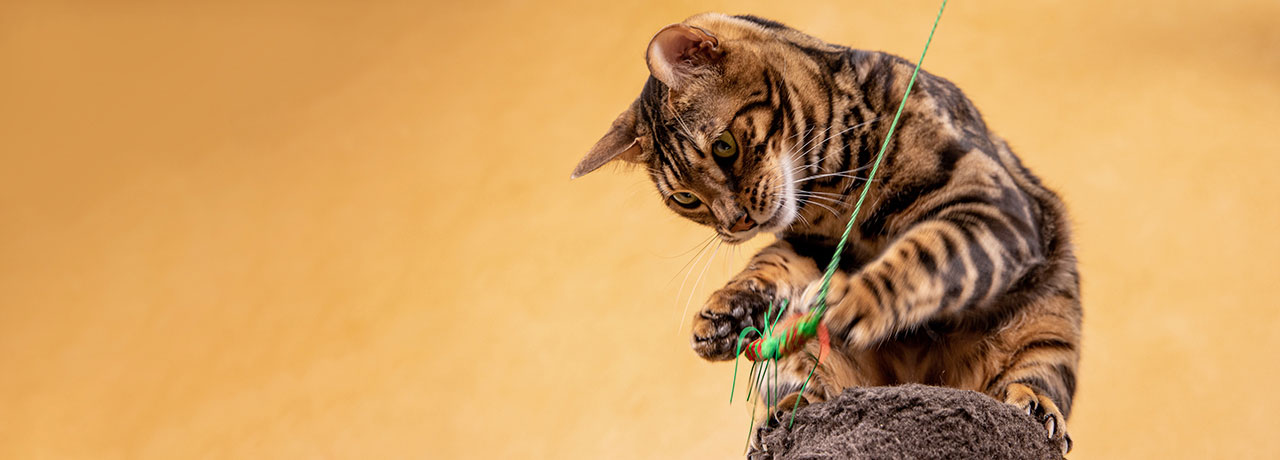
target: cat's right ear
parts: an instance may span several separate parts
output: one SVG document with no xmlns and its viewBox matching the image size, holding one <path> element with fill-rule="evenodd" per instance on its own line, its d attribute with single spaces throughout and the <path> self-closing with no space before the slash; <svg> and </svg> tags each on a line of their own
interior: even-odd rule
<svg viewBox="0 0 1280 460">
<path fill-rule="evenodd" d="M 684 24 L 672 24 L 660 30 L 651 40 L 646 53 L 646 63 L 652 76 L 662 82 L 673 91 L 682 92 L 696 76 L 705 72 L 709 67 L 717 65 L 723 57 L 725 53 L 717 37 L 706 29 Z"/>
<path fill-rule="evenodd" d="M 571 179 L 575 179 L 593 171 L 607 163 L 616 159 L 620 159 L 630 162 L 638 162 L 642 149 L 635 128 L 635 122 L 634 107 L 628 109 L 615 120 L 606 134 L 599 140 L 579 163 L 571 175 Z"/>
</svg>

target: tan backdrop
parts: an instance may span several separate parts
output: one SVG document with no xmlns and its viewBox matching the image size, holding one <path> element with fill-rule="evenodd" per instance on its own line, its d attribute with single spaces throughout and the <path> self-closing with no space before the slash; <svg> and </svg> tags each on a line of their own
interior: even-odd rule
<svg viewBox="0 0 1280 460">
<path fill-rule="evenodd" d="M 570 168 L 637 93 L 646 73 L 641 57 L 649 36 L 662 26 L 707 9 L 772 17 L 831 41 L 915 57 L 926 37 L 936 2 L 502 2 L 222 2 L 32 2 L 0 5 L 0 441 L 0 458 L 722 458 L 736 456 L 746 438 L 746 409 L 727 404 L 731 366 L 700 362 L 688 348 L 682 310 L 695 307 L 764 241 L 691 261 L 709 231 L 679 220 L 661 206 L 641 173 L 615 169 L 568 182 Z M 1086 303 L 1086 337 L 1077 410 L 1070 421 L 1078 458 L 1276 458 L 1280 453 L 1277 279 L 1276 127 L 1280 120 L 1280 3 L 1264 2 L 953 2 L 943 20 L 926 66 L 961 86 L 1030 165 L 1062 193 L 1074 212 Z"/>
</svg>

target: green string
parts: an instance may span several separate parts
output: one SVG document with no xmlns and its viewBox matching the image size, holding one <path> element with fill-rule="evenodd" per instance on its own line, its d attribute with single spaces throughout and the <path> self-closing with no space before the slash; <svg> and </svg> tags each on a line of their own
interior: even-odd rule
<svg viewBox="0 0 1280 460">
<path fill-rule="evenodd" d="M 798 411 L 799 405 L 808 383 L 816 371 L 817 368 L 820 364 L 818 357 L 809 356 L 814 358 L 815 364 L 802 384 L 793 409 L 788 427 L 791 428 L 794 424 L 796 412 Z"/>
<path fill-rule="evenodd" d="M 814 308 L 815 316 L 820 317 L 824 314 L 827 307 L 826 302 L 830 281 L 838 267 L 841 256 L 857 216 L 870 188 L 885 154 L 918 74 L 941 17 L 947 1 L 943 0 L 936 17 L 923 50 L 912 75 L 905 93 L 890 126 L 883 143 L 857 201 L 851 216 L 824 275 L 818 297 L 817 304 Z"/>
<path fill-rule="evenodd" d="M 816 304 L 808 321 L 804 322 L 803 327 L 815 330 L 827 307 L 826 302 L 830 281 L 833 277 L 854 224 L 886 152 L 889 144 L 913 87 L 947 2 L 943 0 L 939 9 L 925 45 L 914 69 L 908 85 L 868 176 L 844 231 L 824 275 Z M 758 387 L 768 380 L 770 368 L 769 360 L 759 363 L 753 363 L 751 373 L 754 385 L 749 385 L 747 398 L 749 402 L 753 387 Z M 771 338 L 774 324 L 786 309 L 785 302 L 778 311 L 777 318 L 771 320 L 773 303 L 766 313 L 764 336 Z M 763 396 L 769 406 L 775 400 L 772 390 L 777 378 L 777 366 L 773 366 L 774 385 L 770 386 L 768 394 Z M 747 333 L 754 331 L 760 333 L 759 329 L 749 328 L 741 332 L 738 343 L 737 355 L 741 353 L 741 347 Z M 817 357 L 814 365 L 801 387 L 801 396 L 817 368 Z M 753 405 L 751 421 L 749 428 L 747 445 L 750 445 L 750 428 L 754 426 L 755 410 L 758 405 Z M 788 427 L 794 424 L 795 416 L 800 402 L 797 398 Z M 734 385 L 736 388 L 737 370 L 737 360 L 735 357 Z M 731 387 L 730 402 L 734 392 Z M 757 391 L 757 398 L 761 397 Z"/>
</svg>

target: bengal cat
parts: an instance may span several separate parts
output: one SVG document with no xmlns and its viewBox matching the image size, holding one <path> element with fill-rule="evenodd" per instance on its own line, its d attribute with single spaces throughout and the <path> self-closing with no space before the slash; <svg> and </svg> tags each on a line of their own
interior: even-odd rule
<svg viewBox="0 0 1280 460">
<path fill-rule="evenodd" d="M 812 391 L 796 392 L 812 363 L 802 352 L 783 360 L 775 394 L 790 394 L 778 407 L 823 401 L 849 386 L 919 383 L 979 391 L 1035 415 L 1064 453 L 1071 448 L 1065 425 L 1075 391 L 1082 318 L 1078 277 L 1063 203 L 1033 175 L 1003 141 L 990 131 L 976 108 L 953 83 L 922 70 L 854 230 L 829 294 L 825 323 L 831 331 L 834 356 L 815 373 Z M 644 166 L 665 203 L 677 214 L 715 229 L 724 241 L 735 245 L 762 233 L 773 233 L 777 241 L 754 256 L 744 270 L 714 294 L 694 319 L 692 347 L 705 360 L 732 360 L 739 332 L 748 326 L 762 327 L 767 306 L 786 298 L 798 313 L 805 309 L 849 217 L 857 193 L 866 186 L 865 173 L 882 143 L 915 65 L 893 55 L 830 44 L 768 19 L 707 13 L 661 29 L 648 45 L 646 60 L 650 74 L 638 99 L 622 113 L 572 173 L 576 178 L 616 159 Z"/>
</svg>

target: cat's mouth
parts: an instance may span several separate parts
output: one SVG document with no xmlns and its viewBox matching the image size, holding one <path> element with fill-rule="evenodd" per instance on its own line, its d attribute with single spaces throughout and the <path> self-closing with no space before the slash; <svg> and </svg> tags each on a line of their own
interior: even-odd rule
<svg viewBox="0 0 1280 460">
<path fill-rule="evenodd" d="M 764 192 L 766 200 L 772 199 L 770 208 L 756 215 L 749 215 L 750 219 L 756 223 L 749 228 L 739 231 L 733 231 L 733 227 L 728 228 L 720 227 L 717 230 L 723 242 L 735 245 L 748 241 L 761 233 L 769 233 L 778 234 L 788 229 L 797 218 L 798 212 L 797 195 L 795 187 L 789 174 L 785 174 L 782 178 L 783 187 Z M 749 208 L 748 213 L 753 214 Z"/>
<path fill-rule="evenodd" d="M 790 226 L 795 214 L 794 208 L 786 206 L 789 202 L 785 200 L 780 200 L 769 213 L 749 229 L 741 231 L 731 231 L 719 230 L 720 237 L 726 243 L 737 245 L 747 241 L 762 233 L 776 233 L 785 229 Z"/>
<path fill-rule="evenodd" d="M 722 241 L 732 245 L 740 244 L 749 240 L 758 234 L 762 226 L 758 225 L 751 229 L 737 232 L 727 232 L 723 230 L 718 231 Z"/>
</svg>

